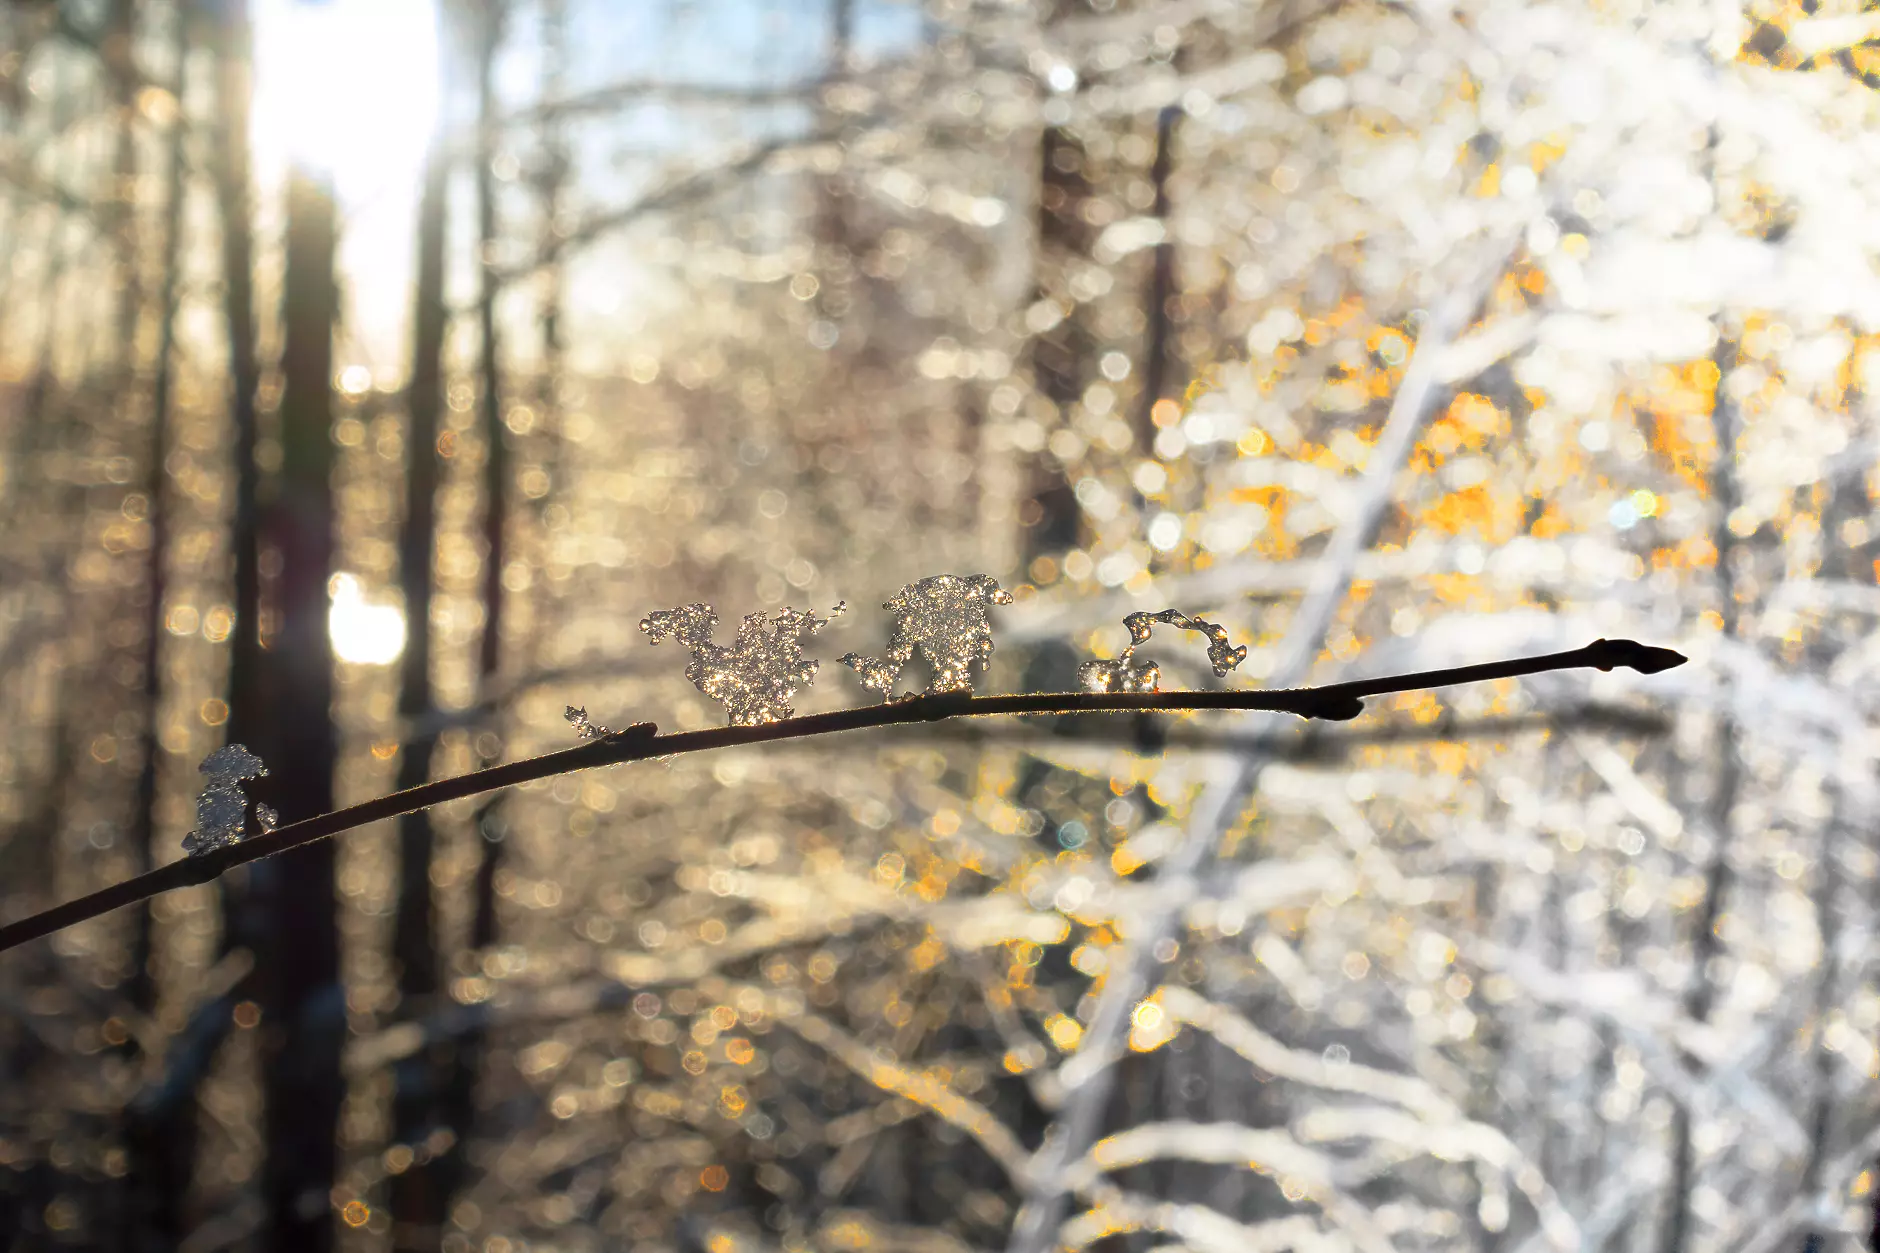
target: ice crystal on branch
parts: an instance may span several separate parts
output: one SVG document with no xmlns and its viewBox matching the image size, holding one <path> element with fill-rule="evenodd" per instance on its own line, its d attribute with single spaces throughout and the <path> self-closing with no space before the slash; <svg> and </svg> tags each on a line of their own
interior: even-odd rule
<svg viewBox="0 0 1880 1253">
<path fill-rule="evenodd" d="M 565 706 L 564 717 L 574 728 L 583 741 L 606 739 L 630 740 L 656 736 L 658 732 L 657 725 L 651 722 L 634 722 L 622 731 L 616 731 L 590 719 L 585 707 Z"/>
<path fill-rule="evenodd" d="M 564 716 L 583 740 L 605 737 L 613 733 L 606 727 L 591 721 L 585 707 L 566 706 Z"/>
<path fill-rule="evenodd" d="M 795 693 L 812 682 L 819 664 L 802 656 L 801 637 L 815 633 L 831 620 L 809 611 L 784 608 L 769 616 L 761 613 L 744 616 L 733 643 L 728 648 L 712 641 L 719 617 L 710 605 L 696 604 L 655 612 L 641 621 L 640 627 L 654 645 L 670 637 L 691 649 L 694 657 L 685 674 L 701 692 L 725 705 L 731 725 L 757 725 L 787 718 L 795 712 L 790 702 Z M 831 610 L 832 617 L 846 608 L 840 603 Z"/>
<path fill-rule="evenodd" d="M 1078 670 L 1079 684 L 1086 690 L 1099 693 L 1152 693 L 1159 690 L 1160 669 L 1155 661 L 1145 658 L 1139 662 L 1134 659 L 1135 648 L 1150 640 L 1154 623 L 1164 623 L 1205 634 L 1209 640 L 1208 657 L 1217 676 L 1224 676 L 1247 657 L 1247 646 L 1232 646 L 1224 627 L 1198 618 L 1191 618 L 1174 609 L 1166 609 L 1155 613 L 1135 612 L 1126 616 L 1123 624 L 1130 633 L 1131 642 L 1114 661 L 1093 660 L 1083 663 Z"/>
<path fill-rule="evenodd" d="M 925 692 L 930 695 L 973 691 L 974 671 L 985 667 L 994 648 L 988 614 L 991 605 L 1012 604 L 1012 596 L 988 575 L 935 575 L 905 587 L 882 606 L 896 615 L 885 657 L 875 658 L 849 652 L 838 660 L 855 671 L 863 686 L 890 700 L 895 682 L 918 650 L 932 671 Z"/>
<path fill-rule="evenodd" d="M 267 776 L 268 772 L 261 759 L 240 743 L 231 743 L 216 749 L 201 763 L 200 770 L 210 778 L 197 800 L 197 826 L 182 841 L 183 850 L 193 857 L 241 842 L 247 835 L 246 823 L 249 800 L 240 785 L 244 781 Z M 262 832 L 273 830 L 278 822 L 278 814 L 265 804 L 255 804 L 256 820 Z"/>
</svg>

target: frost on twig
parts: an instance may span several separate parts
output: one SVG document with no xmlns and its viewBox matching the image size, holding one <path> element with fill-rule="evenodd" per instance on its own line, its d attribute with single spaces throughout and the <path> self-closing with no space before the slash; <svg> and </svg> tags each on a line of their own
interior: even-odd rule
<svg viewBox="0 0 1880 1253">
<path fill-rule="evenodd" d="M 616 731 L 591 720 L 585 707 L 565 706 L 564 717 L 574 728 L 582 740 L 589 741 L 607 739 L 631 740 L 654 736 L 658 731 L 657 725 L 651 722 L 634 722 L 622 731 Z"/>
<path fill-rule="evenodd" d="M 932 671 L 925 694 L 972 692 L 975 670 L 984 669 L 994 648 L 988 614 L 990 606 L 1012 604 L 1012 596 L 988 575 L 935 575 L 905 587 L 882 606 L 896 616 L 885 657 L 877 658 L 850 653 L 838 659 L 856 672 L 863 686 L 889 700 L 895 683 L 918 649 Z"/>
<path fill-rule="evenodd" d="M 583 740 L 605 737 L 613 733 L 606 727 L 591 721 L 585 707 L 566 706 L 564 716 Z"/>
<path fill-rule="evenodd" d="M 719 619 L 711 605 L 697 604 L 656 612 L 641 620 L 640 627 L 654 645 L 669 637 L 690 648 L 694 656 L 685 674 L 701 692 L 725 705 L 731 725 L 760 725 L 790 717 L 795 712 L 790 702 L 797 691 L 813 682 L 819 663 L 804 657 L 800 637 L 817 632 L 831 620 L 815 613 L 786 607 L 771 615 L 745 615 L 732 645 L 725 647 L 711 641 Z M 831 609 L 831 618 L 847 608 L 840 602 Z"/>
<path fill-rule="evenodd" d="M 246 824 L 249 800 L 241 786 L 242 781 L 268 776 L 268 772 L 261 759 L 240 743 L 229 743 L 215 750 L 201 763 L 200 770 L 210 778 L 197 800 L 197 827 L 182 840 L 183 851 L 192 856 L 202 855 L 241 842 L 248 834 Z M 268 805 L 257 803 L 254 811 L 261 832 L 273 830 L 278 823 L 278 815 Z"/>
<path fill-rule="evenodd" d="M 1247 658 L 1247 646 L 1231 646 L 1226 630 L 1219 625 L 1199 618 L 1190 618 L 1174 608 L 1156 612 L 1134 612 L 1125 617 L 1123 624 L 1130 633 L 1131 642 L 1114 661 L 1093 660 L 1083 663 L 1078 670 L 1079 683 L 1085 690 L 1098 693 L 1153 693 L 1159 690 L 1160 669 L 1155 661 L 1145 658 L 1139 662 L 1134 659 L 1135 649 L 1150 639 L 1154 623 L 1164 623 L 1205 634 L 1209 641 L 1207 653 L 1217 678 L 1223 676 Z"/>
</svg>

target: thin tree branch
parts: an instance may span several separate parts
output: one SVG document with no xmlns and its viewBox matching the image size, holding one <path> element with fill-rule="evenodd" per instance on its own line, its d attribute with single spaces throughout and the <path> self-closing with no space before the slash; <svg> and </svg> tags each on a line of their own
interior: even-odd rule
<svg viewBox="0 0 1880 1253">
<path fill-rule="evenodd" d="M 1447 713 L 1428 723 L 1372 725 L 1361 730 L 1324 731 L 1314 727 L 1301 737 L 1158 724 L 1146 729 L 1135 722 L 1095 717 L 1045 724 L 948 723 L 932 727 L 925 733 L 931 741 L 992 747 L 1117 747 L 1157 753 L 1169 751 L 1257 753 L 1295 764 L 1327 764 L 1342 761 L 1361 748 L 1448 742 L 1505 739 L 1538 732 L 1602 732 L 1610 736 L 1649 740 L 1669 735 L 1672 720 L 1657 711 L 1600 702 L 1589 702 L 1532 713 L 1470 718 Z"/>
<path fill-rule="evenodd" d="M 671 81 L 651 78 L 626 80 L 518 108 L 494 120 L 497 126 L 507 128 L 539 125 L 543 121 L 598 113 L 642 103 L 759 106 L 810 103 L 827 84 L 820 78 L 777 85 L 744 85 L 728 83 Z"/>
<path fill-rule="evenodd" d="M 641 723 L 572 748 L 429 783 L 294 823 L 212 851 L 189 857 L 0 928 L 0 951 L 176 888 L 211 882 L 229 869 L 366 825 L 442 803 L 580 770 L 697 752 L 889 726 L 927 723 L 962 717 L 1226 709 L 1283 712 L 1309 719 L 1348 721 L 1360 715 L 1365 699 L 1381 695 L 1577 668 L 1608 670 L 1620 667 L 1651 675 L 1683 664 L 1687 659 L 1676 651 L 1622 639 L 1602 639 L 1582 648 L 1545 655 L 1306 688 L 1154 693 L 1044 693 L 983 696 L 964 694 L 916 697 L 750 726 L 735 726 L 661 735 L 653 723 Z"/>
<path fill-rule="evenodd" d="M 684 207 L 713 196 L 741 178 L 763 172 L 773 158 L 834 142 L 838 136 L 829 133 L 770 139 L 724 165 L 708 167 L 680 177 L 623 206 L 595 212 L 554 244 L 545 254 L 521 265 L 490 269 L 488 279 L 500 289 L 528 279 L 561 258 L 651 214 Z"/>
</svg>

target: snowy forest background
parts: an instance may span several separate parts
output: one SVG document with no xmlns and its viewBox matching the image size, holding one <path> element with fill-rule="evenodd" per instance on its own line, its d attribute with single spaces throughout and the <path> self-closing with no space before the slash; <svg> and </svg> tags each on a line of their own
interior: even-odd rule
<svg viewBox="0 0 1880 1253">
<path fill-rule="evenodd" d="M 1382 700 L 1353 724 L 1214 715 L 1012 720 L 744 749 L 585 773 L 342 836 L 0 955 L 0 1246 L 10 1250 L 895 1250 L 1880 1250 L 1880 827 L 1875 827 L 1880 595 L 1880 11 L 1839 0 L 635 0 L 5 0 L 0 26 L 0 919 L 13 919 L 180 856 L 207 752 L 239 739 L 273 768 L 255 792 L 289 819 L 574 741 L 562 708 L 687 730 L 719 717 L 635 628 L 646 612 L 703 599 L 723 615 L 847 602 L 801 710 L 862 701 L 836 654 L 880 646 L 883 599 L 924 574 L 988 572 L 1014 592 L 982 692 L 1069 689 L 1080 658 L 1115 656 L 1131 609 L 1208 613 L 1253 650 L 1227 684 L 1325 681 L 1637 638 L 1693 658 L 1663 676 L 1565 674 Z M 1219 686 L 1194 644 L 1167 644 L 1164 686 Z"/>
</svg>

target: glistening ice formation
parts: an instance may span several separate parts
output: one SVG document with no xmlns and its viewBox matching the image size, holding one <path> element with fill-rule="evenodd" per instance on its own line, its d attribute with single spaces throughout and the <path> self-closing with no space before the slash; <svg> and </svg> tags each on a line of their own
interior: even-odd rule
<svg viewBox="0 0 1880 1253">
<path fill-rule="evenodd" d="M 1012 596 L 987 575 L 935 575 L 905 587 L 882 607 L 896 615 L 885 657 L 877 658 L 850 653 L 838 659 L 856 672 L 863 686 L 891 700 L 895 683 L 918 650 L 932 672 L 924 692 L 930 695 L 973 691 L 975 671 L 984 669 L 994 648 L 988 612 L 993 605 L 1012 604 Z"/>
<path fill-rule="evenodd" d="M 182 841 L 183 850 L 193 857 L 239 843 L 248 835 L 246 823 L 249 800 L 241 786 L 243 781 L 267 776 L 268 772 L 261 759 L 240 743 L 231 743 L 214 750 L 202 763 L 199 770 L 210 778 L 197 800 L 197 826 Z M 278 814 L 265 804 L 256 804 L 255 811 L 260 832 L 272 831 L 278 825 Z"/>
<path fill-rule="evenodd" d="M 1091 660 L 1083 663 L 1078 670 L 1079 683 L 1085 690 L 1097 693 L 1152 693 L 1159 690 L 1159 665 L 1146 657 L 1139 662 L 1134 659 L 1135 649 L 1150 639 L 1155 622 L 1203 633 L 1209 639 L 1208 657 L 1217 676 L 1224 676 L 1247 657 L 1247 647 L 1231 645 L 1226 632 L 1220 625 L 1197 618 L 1190 618 L 1174 608 L 1155 612 L 1134 612 L 1125 617 L 1123 624 L 1131 635 L 1131 642 L 1114 661 Z"/>
<path fill-rule="evenodd" d="M 605 737 L 613 733 L 606 727 L 591 721 L 585 707 L 566 706 L 564 717 L 571 724 L 582 739 L 592 739 Z"/>
<path fill-rule="evenodd" d="M 817 632 L 831 620 L 809 611 L 784 608 L 772 614 L 745 615 L 733 643 L 727 647 L 712 642 L 719 617 L 711 606 L 699 603 L 649 614 L 639 626 L 653 644 L 671 638 L 692 649 L 693 658 L 685 674 L 701 692 L 725 705 L 731 725 L 760 725 L 792 716 L 792 697 L 813 681 L 819 663 L 804 657 L 800 638 Z M 832 610 L 832 617 L 846 608 L 839 603 Z"/>
</svg>

